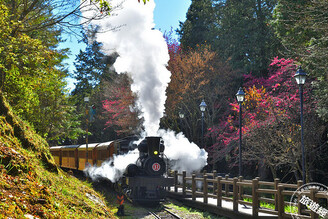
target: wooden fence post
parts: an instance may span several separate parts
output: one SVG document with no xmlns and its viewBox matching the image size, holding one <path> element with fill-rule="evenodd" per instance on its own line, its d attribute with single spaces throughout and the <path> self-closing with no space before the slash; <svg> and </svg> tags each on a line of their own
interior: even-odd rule
<svg viewBox="0 0 328 219">
<path fill-rule="evenodd" d="M 196 180 L 195 179 L 196 175 L 194 174 L 192 174 L 192 200 L 195 201 L 196 199 Z"/>
<path fill-rule="evenodd" d="M 278 183 L 277 199 L 278 197 L 278 218 L 283 218 L 284 214 L 284 200 L 282 192 L 284 188 L 283 185 L 279 185 Z"/>
<path fill-rule="evenodd" d="M 275 206 L 275 211 L 278 211 L 278 197 L 277 193 L 278 189 L 278 185 L 280 181 L 280 180 L 279 178 L 275 178 L 274 181 L 274 190 L 276 190 L 276 193 L 274 194 L 274 198 L 275 204 L 274 202 Z"/>
<path fill-rule="evenodd" d="M 233 179 L 233 211 L 238 212 L 238 189 L 237 184 L 238 178 L 236 177 L 234 178 Z"/>
<path fill-rule="evenodd" d="M 182 178 L 182 194 L 184 198 L 186 195 L 186 171 L 183 171 L 182 175 L 183 173 Z"/>
<path fill-rule="evenodd" d="M 213 183 L 213 193 L 215 196 L 217 189 L 217 185 L 214 181 Z M 213 170 L 213 179 L 215 180 L 217 176 L 217 171 L 215 170 Z"/>
<path fill-rule="evenodd" d="M 223 177 L 219 176 L 217 178 L 217 206 L 220 207 L 222 206 L 222 186 L 221 182 L 222 178 Z"/>
<path fill-rule="evenodd" d="M 208 201 L 208 187 L 207 176 L 206 173 L 203 177 L 203 199 L 204 203 L 206 203 L 207 205 Z"/>
<path fill-rule="evenodd" d="M 318 199 L 316 197 L 317 189 L 315 188 L 310 188 L 310 198 L 313 202 L 318 203 Z M 315 213 L 315 212 L 310 209 L 310 213 L 311 219 L 316 219 L 318 218 L 318 214 Z"/>
<path fill-rule="evenodd" d="M 174 172 L 174 192 L 177 192 L 178 190 L 178 172 L 176 169 Z"/>
<path fill-rule="evenodd" d="M 258 195 L 257 191 L 259 186 L 259 179 L 257 178 L 252 180 L 252 216 L 256 216 L 257 218 L 258 214 L 259 204 Z"/>
<path fill-rule="evenodd" d="M 229 195 L 229 184 L 225 183 L 225 196 L 228 197 Z M 225 176 L 225 180 L 228 180 L 229 176 L 227 173 Z"/>
<path fill-rule="evenodd" d="M 301 215 L 302 213 L 302 209 L 303 207 L 300 201 L 301 199 L 301 195 L 298 195 L 298 204 L 297 202 L 298 214 Z M 297 183 L 297 188 L 299 188 L 303 185 L 303 181 L 302 180 L 298 180 Z"/>
<path fill-rule="evenodd" d="M 243 200 L 243 189 L 242 185 L 239 185 L 239 200 Z M 242 182 L 243 181 L 243 177 L 241 176 L 239 176 L 239 182 Z"/>
</svg>

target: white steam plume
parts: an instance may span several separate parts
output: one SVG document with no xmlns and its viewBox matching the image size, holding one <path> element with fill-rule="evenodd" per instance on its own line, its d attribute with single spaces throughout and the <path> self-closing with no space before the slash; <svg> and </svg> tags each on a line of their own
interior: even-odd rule
<svg viewBox="0 0 328 219">
<path fill-rule="evenodd" d="M 165 90 L 170 80 L 171 73 L 165 68 L 169 58 L 167 45 L 160 31 L 154 29 L 153 14 L 155 6 L 154 1 L 149 1 L 145 5 L 140 3 L 136 0 L 121 1 L 115 0 L 110 2 L 113 6 L 122 4 L 120 8 L 116 9 L 116 16 L 111 16 L 104 19 L 92 22 L 92 23 L 100 26 L 100 33 L 96 34 L 97 41 L 102 42 L 105 52 L 109 53 L 116 51 L 119 55 L 114 65 L 115 70 L 119 73 L 129 73 L 133 80 L 132 91 L 138 94 L 138 105 L 142 112 L 142 116 L 144 120 L 145 129 L 148 135 L 155 135 L 159 127 L 159 123 L 160 119 L 163 115 L 164 109 L 164 104 L 166 99 Z M 107 30 L 111 29 L 114 27 L 120 27 L 114 31 L 101 32 Z"/>
<path fill-rule="evenodd" d="M 126 168 L 130 163 L 134 163 L 137 161 L 139 154 L 138 149 L 133 150 L 135 151 L 129 151 L 129 153 L 122 155 L 116 155 L 108 161 L 101 163 L 103 164 L 99 167 L 91 166 L 85 169 L 84 171 L 92 180 L 96 180 L 98 177 L 105 178 L 109 179 L 112 182 L 117 182 L 122 176 Z"/>
<path fill-rule="evenodd" d="M 207 163 L 207 152 L 203 149 L 200 150 L 198 146 L 194 143 L 189 142 L 189 140 L 181 133 L 175 134 L 175 132 L 170 130 L 167 131 L 162 129 L 157 132 L 163 138 L 165 145 L 165 155 L 171 160 L 170 164 L 174 165 L 171 167 L 173 170 L 183 171 L 184 170 L 189 173 L 198 170 L 202 169 Z"/>
<path fill-rule="evenodd" d="M 100 31 L 96 36 L 97 40 L 103 44 L 105 52 L 109 54 L 115 52 L 119 54 L 114 66 L 118 73 L 128 73 L 133 80 L 132 89 L 138 96 L 137 104 L 142 113 L 145 130 L 148 136 L 152 136 L 158 134 L 163 138 L 166 146 L 165 154 L 171 159 L 176 160 L 179 166 L 191 171 L 199 170 L 206 165 L 207 153 L 196 145 L 190 142 L 181 134 L 176 135 L 171 131 L 159 130 L 159 123 L 164 111 L 164 105 L 166 98 L 165 91 L 170 79 L 171 73 L 167 70 L 166 66 L 169 59 L 168 48 L 162 33 L 158 30 L 154 30 L 153 13 L 156 4 L 151 0 L 144 5 L 135 0 L 130 0 L 122 1 L 114 0 L 109 2 L 113 6 L 120 5 L 120 8 L 115 11 L 115 16 L 111 16 L 101 20 L 93 21 L 92 24 L 100 26 Z M 102 31 L 111 29 L 116 26 L 119 27 L 116 31 L 101 32 Z M 90 11 L 82 14 L 86 17 L 91 17 Z M 126 165 L 130 164 L 127 161 Z"/>
</svg>

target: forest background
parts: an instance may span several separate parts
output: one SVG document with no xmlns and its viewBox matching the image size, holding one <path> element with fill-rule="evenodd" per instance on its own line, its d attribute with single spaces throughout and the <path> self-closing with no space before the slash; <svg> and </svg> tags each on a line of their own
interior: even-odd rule
<svg viewBox="0 0 328 219">
<path fill-rule="evenodd" d="M 161 121 L 161 127 L 184 133 L 187 138 L 205 148 L 209 153 L 208 168 L 237 175 L 238 168 L 239 124 L 238 120 L 239 106 L 235 99 L 235 95 L 239 87 L 243 87 L 247 98 L 243 104 L 243 158 L 245 169 L 244 176 L 248 178 L 260 175 L 264 180 L 278 177 L 283 181 L 290 182 L 302 178 L 300 134 L 299 89 L 293 77 L 299 65 L 307 72 L 308 76 L 304 89 L 304 133 L 306 157 L 306 180 L 328 183 L 327 171 L 328 155 L 328 80 L 327 67 L 328 3 L 323 0 L 301 0 L 297 1 L 277 0 L 246 0 L 242 1 L 226 0 L 193 0 L 186 15 L 186 19 L 176 31 L 179 36 L 177 41 L 173 36 L 173 31 L 164 34 L 169 49 L 170 59 L 167 68 L 172 72 L 171 81 L 167 89 L 167 97 L 165 115 Z M 69 73 L 63 61 L 67 58 L 68 49 L 57 49 L 63 33 L 81 28 L 77 22 L 83 8 L 79 1 L 19 0 L 8 1 L 2 0 L 0 7 L 0 89 L 17 114 L 32 125 L 36 131 L 52 145 L 78 143 L 85 142 L 86 130 L 86 108 L 89 112 L 89 142 L 101 142 L 138 134 L 143 130 L 140 112 L 134 105 L 137 95 L 132 93 L 130 88 L 131 80 L 126 74 L 117 74 L 112 67 L 118 54 L 106 55 L 101 51 L 102 45 L 94 39 L 97 27 L 90 27 L 81 33 L 86 48 L 77 55 L 74 65 L 76 69 L 73 73 Z M 99 13 L 92 19 L 100 19 L 105 16 L 110 16 L 111 5 L 101 0 L 87 1 L 99 5 Z M 206 101 L 204 146 L 202 145 L 200 104 L 202 100 Z M 67 75 L 76 79 L 75 88 L 70 93 L 65 88 Z M 90 96 L 90 102 L 87 106 L 83 99 Z M 183 112 L 184 118 L 178 116 Z"/>
</svg>

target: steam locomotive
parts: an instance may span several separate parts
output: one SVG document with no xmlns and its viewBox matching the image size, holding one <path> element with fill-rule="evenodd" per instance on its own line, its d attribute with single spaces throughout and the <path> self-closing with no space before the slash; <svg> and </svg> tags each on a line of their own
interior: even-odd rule
<svg viewBox="0 0 328 219">
<path fill-rule="evenodd" d="M 122 185 L 125 193 L 128 197 L 137 202 L 157 202 L 164 201 L 165 197 L 165 188 L 173 185 L 175 180 L 171 177 L 164 176 L 166 172 L 167 168 L 164 155 L 164 151 L 165 147 L 160 137 L 146 137 L 138 146 L 139 153 L 139 157 L 136 164 L 129 164 L 126 169 L 125 175 L 126 183 Z"/>
<path fill-rule="evenodd" d="M 173 186 L 175 180 L 171 177 L 167 177 L 167 159 L 165 159 L 164 151 L 165 147 L 160 137 L 146 137 L 138 146 L 139 154 L 138 161 L 134 164 L 129 164 L 126 169 L 124 175 L 118 184 L 120 185 L 120 190 L 124 192 L 127 197 L 134 202 L 145 203 L 157 203 L 165 200 L 165 187 Z M 127 152 L 135 147 L 133 143 L 136 139 L 136 137 L 132 137 L 130 138 L 120 139 L 113 141 L 101 143 L 93 143 L 86 145 L 87 144 L 78 145 L 58 146 L 50 147 L 50 151 L 54 158 L 57 165 L 63 168 L 67 168 L 73 170 L 78 170 L 83 171 L 86 167 L 86 162 L 94 166 L 101 166 L 101 164 L 116 155 L 127 153 Z M 86 152 L 86 151 L 88 151 L 88 157 Z"/>
</svg>

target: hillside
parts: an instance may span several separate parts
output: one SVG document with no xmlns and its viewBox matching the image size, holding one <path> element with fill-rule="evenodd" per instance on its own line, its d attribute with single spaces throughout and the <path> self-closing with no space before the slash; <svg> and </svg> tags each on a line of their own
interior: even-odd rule
<svg viewBox="0 0 328 219">
<path fill-rule="evenodd" d="M 111 218 L 114 216 L 106 205 L 103 197 L 95 192 L 88 183 L 82 182 L 64 172 L 56 166 L 48 148 L 46 141 L 36 134 L 30 126 L 15 115 L 6 101 L 2 93 L 0 91 L 0 187 L 0 218 Z"/>
</svg>

